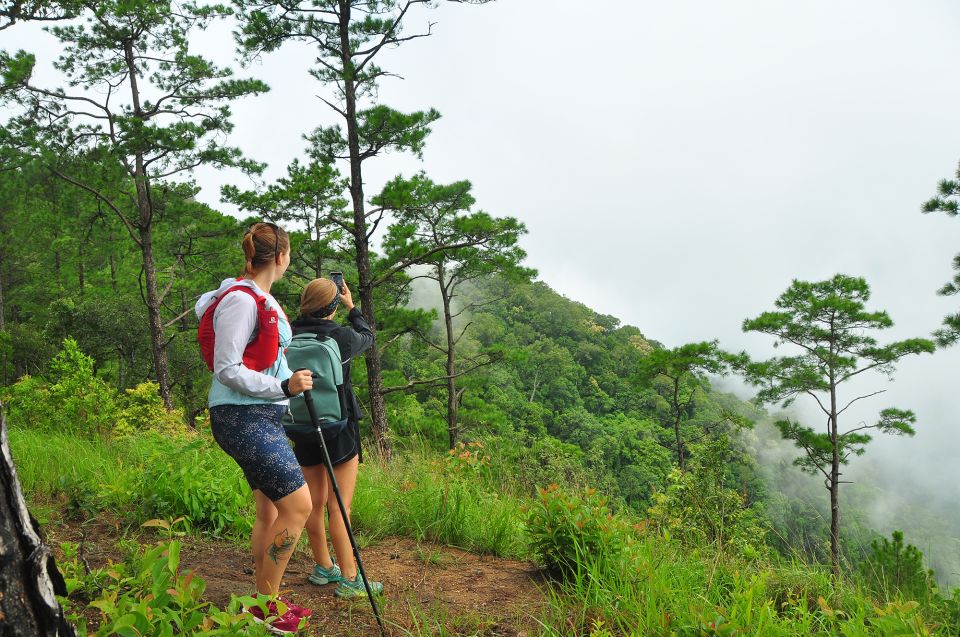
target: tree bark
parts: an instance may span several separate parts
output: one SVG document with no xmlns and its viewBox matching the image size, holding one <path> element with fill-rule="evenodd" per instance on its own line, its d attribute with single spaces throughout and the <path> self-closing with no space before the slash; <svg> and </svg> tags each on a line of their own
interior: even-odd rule
<svg viewBox="0 0 960 637">
<path fill-rule="evenodd" d="M 455 369 L 455 347 L 450 295 L 446 285 L 444 269 L 442 265 L 437 265 L 437 273 L 440 292 L 442 298 L 447 345 L 446 357 L 447 391 L 448 430 L 449 448 L 453 450 L 457 442 L 459 433 L 458 418 L 458 397 L 456 388 Z"/>
<path fill-rule="evenodd" d="M 674 389 L 673 404 L 675 419 L 674 424 L 676 451 L 677 449 L 678 465 L 683 473 L 685 473 L 685 461 L 683 453 L 681 431 L 682 413 L 679 401 L 679 392 L 680 376 L 674 379 Z"/>
<path fill-rule="evenodd" d="M 85 273 L 83 241 L 81 241 L 78 251 L 78 275 L 79 295 L 82 299 L 84 297 L 85 281 Z"/>
<path fill-rule="evenodd" d="M 356 104 L 356 85 L 354 76 L 350 37 L 351 4 L 349 0 L 340 0 L 340 18 L 339 27 L 341 43 L 341 61 L 344 73 L 343 83 L 350 168 L 350 191 L 353 208 L 354 222 L 353 232 L 356 249 L 356 261 L 362 313 L 375 335 L 377 329 L 374 310 L 373 279 L 370 263 L 364 198 Z M 383 459 L 389 459 L 392 454 L 383 390 L 382 367 L 379 348 L 375 342 L 366 353 L 367 376 L 370 406 L 371 427 L 378 453 Z"/>
<path fill-rule="evenodd" d="M 2 255 L 0 255 L 0 331 L 5 330 L 5 316 L 4 293 L 2 259 Z"/>
<path fill-rule="evenodd" d="M 831 570 L 834 578 L 839 580 L 840 574 L 840 516 L 839 495 L 840 455 L 838 435 L 836 388 L 832 371 L 831 370 L 830 381 L 831 415 L 830 414 L 832 451 L 830 481 L 831 525 L 830 529 L 831 539 Z"/>
<path fill-rule="evenodd" d="M 152 241 L 153 210 L 143 153 L 137 152 L 135 156 L 133 178 L 136 186 L 139 217 L 138 228 L 146 290 L 146 301 L 151 338 L 151 349 L 160 395 L 168 412 L 173 409 L 168 366 L 163 333 L 163 324 L 161 316 L 161 300 L 157 290 L 155 264 Z M 129 77 L 134 116 L 144 121 L 145 117 L 141 107 L 132 39 L 128 38 L 124 43 L 125 57 Z"/>
<path fill-rule="evenodd" d="M 54 594 L 66 595 L 66 587 L 51 553 L 39 536 L 35 521 L 31 517 L 24 501 L 9 447 L 5 419 L 0 410 L 0 633 L 1 637 L 75 636 L 74 629 L 66 622 L 62 608 Z"/>
<path fill-rule="evenodd" d="M 151 336 L 151 348 L 155 371 L 159 388 L 159 392 L 168 411 L 173 409 L 167 358 L 163 335 L 163 326 L 161 314 L 161 303 L 157 288 L 152 241 L 152 229 L 148 227 L 141 227 L 140 233 L 147 302 L 148 318 Z"/>
</svg>

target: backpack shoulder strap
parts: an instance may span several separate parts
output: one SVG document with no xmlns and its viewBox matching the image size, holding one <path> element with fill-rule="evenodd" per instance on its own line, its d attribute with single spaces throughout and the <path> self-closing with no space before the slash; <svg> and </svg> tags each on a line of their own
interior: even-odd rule
<svg viewBox="0 0 960 637">
<path fill-rule="evenodd" d="M 266 298 L 265 296 L 257 294 L 253 289 L 247 286 L 241 285 L 236 285 L 226 290 L 221 296 L 218 300 L 218 302 L 224 298 L 229 294 L 235 291 L 244 291 L 255 299 L 258 303 Z"/>
</svg>

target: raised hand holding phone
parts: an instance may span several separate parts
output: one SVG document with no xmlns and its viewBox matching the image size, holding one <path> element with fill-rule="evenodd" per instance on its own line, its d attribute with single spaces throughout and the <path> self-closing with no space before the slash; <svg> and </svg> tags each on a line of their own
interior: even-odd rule
<svg viewBox="0 0 960 637">
<path fill-rule="evenodd" d="M 344 281 L 341 288 L 340 294 L 341 298 L 341 302 L 347 310 L 352 310 L 354 307 L 354 303 L 352 298 L 352 294 L 350 290 Z"/>
</svg>

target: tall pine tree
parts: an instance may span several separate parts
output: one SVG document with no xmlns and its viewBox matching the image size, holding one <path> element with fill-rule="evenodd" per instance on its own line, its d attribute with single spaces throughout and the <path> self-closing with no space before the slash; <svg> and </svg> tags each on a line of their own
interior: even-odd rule
<svg viewBox="0 0 960 637">
<path fill-rule="evenodd" d="M 838 274 L 831 279 L 819 282 L 794 281 L 775 303 L 777 309 L 744 321 L 742 329 L 774 336 L 776 345 L 796 348 L 796 354 L 759 362 L 742 360 L 747 380 L 760 388 L 757 399 L 761 402 L 788 406 L 798 397 L 809 397 L 826 417 L 826 429 L 819 432 L 787 417 L 775 423 L 784 438 L 793 442 L 803 453 L 795 462 L 803 471 L 824 476 L 824 484 L 830 495 L 831 522 L 830 527 L 831 566 L 835 578 L 840 576 L 840 486 L 843 482 L 841 468 L 854 455 L 863 455 L 872 431 L 897 435 L 914 435 L 915 416 L 911 411 L 894 408 L 883 408 L 876 423 L 857 422 L 846 428 L 840 427 L 841 416 L 858 401 L 880 394 L 881 390 L 846 398 L 840 396 L 852 380 L 870 370 L 891 377 L 897 362 L 905 356 L 933 352 L 936 346 L 929 339 L 913 338 L 880 345 L 872 333 L 894 326 L 886 311 L 868 311 L 865 304 L 870 298 L 870 289 L 865 279 Z"/>
<path fill-rule="evenodd" d="M 310 138 L 315 148 L 315 157 L 348 165 L 349 211 L 331 221 L 348 233 L 353 240 L 361 308 L 365 318 L 376 332 L 374 260 L 371 251 L 371 241 L 386 212 L 381 208 L 368 208 L 364 187 L 363 169 L 366 162 L 386 152 L 399 151 L 420 155 L 431 125 L 440 115 L 434 109 L 405 113 L 379 103 L 377 93 L 379 80 L 391 74 L 376 63 L 382 52 L 430 35 L 430 25 L 420 31 L 409 33 L 404 30 L 414 10 L 436 6 L 434 0 L 315 0 L 287 2 L 267 2 L 260 0 L 233 0 L 243 16 L 237 40 L 250 58 L 277 49 L 287 42 L 303 42 L 313 46 L 316 56 L 310 74 L 331 91 L 322 99 L 342 122 L 336 125 L 316 130 Z M 391 449 L 384 399 L 383 369 L 379 347 L 375 345 L 365 354 L 373 435 L 380 455 L 389 457 Z M 481 4 L 486 0 L 476 0 L 473 4 Z"/>
<path fill-rule="evenodd" d="M 11 139 L 34 144 L 37 152 L 56 175 L 96 199 L 120 219 L 142 256 L 143 292 L 149 323 L 153 364 L 164 403 L 172 409 L 172 403 L 162 308 L 173 281 L 161 289 L 156 268 L 154 230 L 170 180 L 186 177 L 194 168 L 204 165 L 237 167 L 251 172 L 260 166 L 243 158 L 239 150 L 222 144 L 223 138 L 231 129 L 229 103 L 236 98 L 269 90 L 261 81 L 235 79 L 229 71 L 190 51 L 190 36 L 227 12 L 223 6 L 143 0 L 110 0 L 75 4 L 82 21 L 50 28 L 64 49 L 55 66 L 66 78 L 64 87 L 42 87 L 33 80 L 35 57 L 27 52 L 0 55 L 5 97 L 22 105 L 24 113 L 8 126 Z M 65 160 L 80 153 L 106 167 L 123 166 L 129 185 L 116 189 L 100 189 L 101 181 L 77 174 Z"/>
</svg>

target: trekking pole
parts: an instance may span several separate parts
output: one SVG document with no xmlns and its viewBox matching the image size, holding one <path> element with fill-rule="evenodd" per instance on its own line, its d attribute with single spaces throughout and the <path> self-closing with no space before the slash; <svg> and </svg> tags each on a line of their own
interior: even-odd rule
<svg viewBox="0 0 960 637">
<path fill-rule="evenodd" d="M 359 573 L 360 574 L 382 636 L 386 636 L 385 628 L 368 581 L 348 516 L 346 512 L 327 447 L 321 431 L 320 425 L 316 416 L 311 389 L 303 392 L 305 402 L 312 424 L 316 428 L 321 443 L 325 463 L 351 545 Z"/>
</svg>

